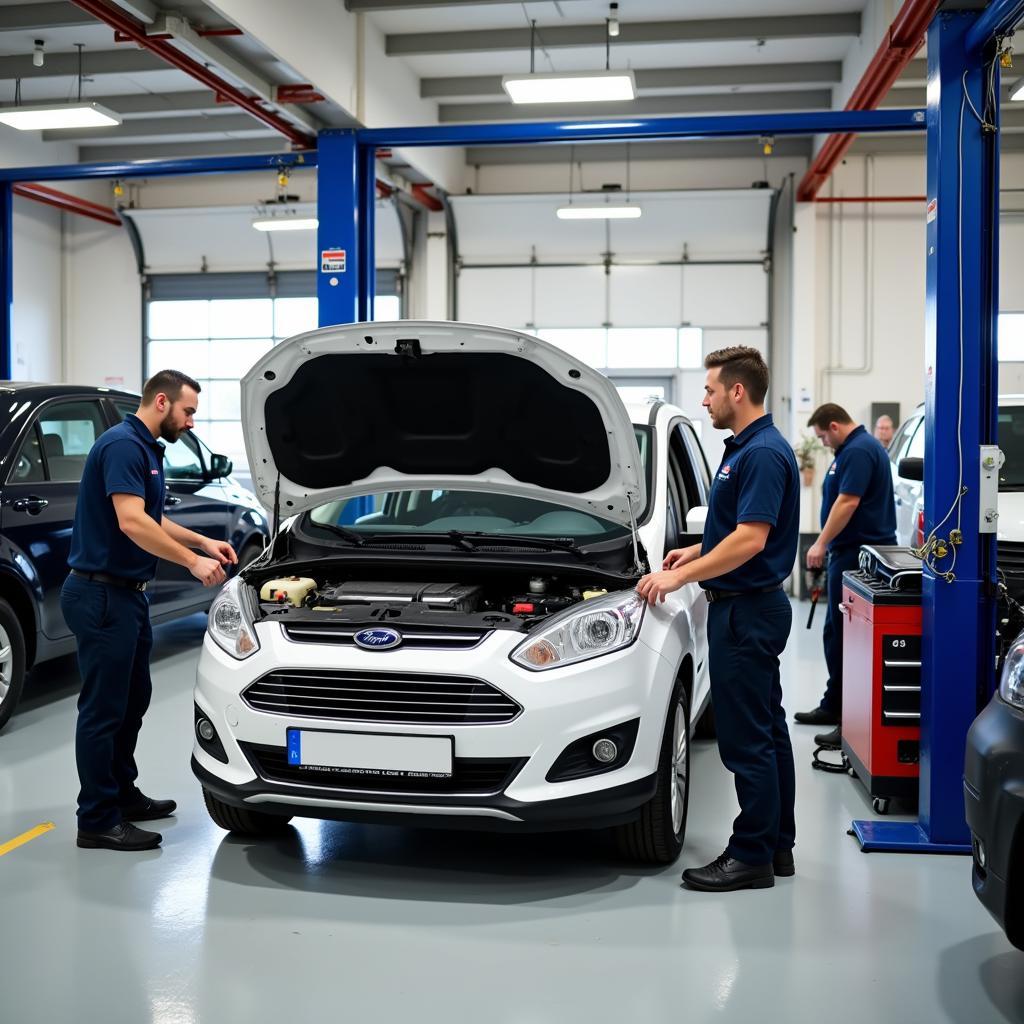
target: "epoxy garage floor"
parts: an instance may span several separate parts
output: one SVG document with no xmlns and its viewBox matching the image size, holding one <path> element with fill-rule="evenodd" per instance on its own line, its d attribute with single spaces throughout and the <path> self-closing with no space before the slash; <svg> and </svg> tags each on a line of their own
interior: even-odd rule
<svg viewBox="0 0 1024 1024">
<path fill-rule="evenodd" d="M 288 838 L 267 844 L 231 839 L 209 821 L 189 768 L 192 681 L 205 621 L 201 615 L 158 629 L 154 663 L 155 698 L 143 731 L 140 760 L 145 791 L 181 803 L 160 851 L 131 855 L 75 848 L 73 733 L 78 673 L 71 658 L 39 668 L 26 701 L 0 738 L 0 844 L 45 821 L 56 828 L 0 858 L 0 1020 L 14 1024 L 70 1021 L 168 1024 L 347 1020 L 502 1024 L 741 1021 L 983 1023 L 1024 1020 L 1024 962 L 973 896 L 967 857 L 863 855 L 846 832 L 852 817 L 871 817 L 870 803 L 852 780 L 810 770 L 812 728 L 793 727 L 798 764 L 797 876 L 764 891 L 713 895 L 679 889 L 681 867 L 706 862 L 722 851 L 735 805 L 731 782 L 712 743 L 695 745 L 688 838 L 679 866 L 645 871 L 620 864 L 592 834 L 515 837 L 298 821 Z M 783 674 L 789 711 L 813 705 L 823 676 L 819 625 L 806 631 L 806 605 L 797 607 Z"/>
</svg>

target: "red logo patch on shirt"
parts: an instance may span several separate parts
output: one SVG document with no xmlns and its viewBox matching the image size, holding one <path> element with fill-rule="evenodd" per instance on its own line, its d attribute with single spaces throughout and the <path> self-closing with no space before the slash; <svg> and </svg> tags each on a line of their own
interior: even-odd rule
<svg viewBox="0 0 1024 1024">
<path fill-rule="evenodd" d="M 159 476 L 159 470 L 157 469 L 151 469 L 151 475 Z"/>
<path fill-rule="evenodd" d="M 725 464 L 722 468 L 722 473 L 726 474 L 727 476 L 730 472 L 730 466 Z"/>
</svg>

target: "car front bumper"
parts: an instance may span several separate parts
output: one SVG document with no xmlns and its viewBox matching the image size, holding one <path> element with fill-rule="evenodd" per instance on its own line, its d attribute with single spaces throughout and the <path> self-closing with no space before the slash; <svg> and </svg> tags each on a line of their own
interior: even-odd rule
<svg viewBox="0 0 1024 1024">
<path fill-rule="evenodd" d="M 496 631 L 472 651 L 372 650 L 291 642 L 276 625 L 259 626 L 260 651 L 241 662 L 228 656 L 207 635 L 198 668 L 195 704 L 215 727 L 228 760 L 223 764 L 196 742 L 192 768 L 203 786 L 224 803 L 260 812 L 334 819 L 469 828 L 532 830 L 601 827 L 630 820 L 654 794 L 666 713 L 675 680 L 676 667 L 640 640 L 620 651 L 561 669 L 531 673 L 507 658 L 523 635 Z M 321 671 L 437 674 L 482 679 L 516 701 L 523 709 L 509 722 L 482 725 L 426 725 L 332 720 L 254 710 L 241 695 L 255 680 L 282 669 Z M 417 736 L 452 735 L 456 762 L 507 761 L 511 767 L 504 782 L 487 791 L 414 791 L 396 780 L 393 787 L 366 789 L 350 784 L 351 776 L 325 786 L 321 777 L 307 784 L 282 771 L 272 771 L 260 757 L 267 752 L 277 765 L 287 742 L 288 728 Z M 545 778 L 561 754 L 574 741 L 637 719 L 640 723 L 630 758 L 613 770 L 552 783 Z"/>
<path fill-rule="evenodd" d="M 1019 948 L 1024 948 L 1024 868 L 1019 855 L 1024 846 L 1024 831 L 1020 828 L 1024 817 L 1024 711 L 1005 702 L 996 694 L 971 726 L 967 739 L 964 780 L 966 818 L 972 833 L 974 850 L 973 885 L 976 895 L 1002 926 L 1011 942 Z"/>
</svg>

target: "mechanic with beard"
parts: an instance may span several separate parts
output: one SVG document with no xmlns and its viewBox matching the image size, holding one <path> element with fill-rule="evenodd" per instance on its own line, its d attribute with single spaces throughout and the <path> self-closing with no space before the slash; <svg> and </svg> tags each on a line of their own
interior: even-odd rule
<svg viewBox="0 0 1024 1024">
<path fill-rule="evenodd" d="M 726 768 L 733 773 L 740 810 L 726 851 L 708 865 L 683 871 L 683 883 L 691 889 L 720 892 L 773 886 L 775 877 L 794 875 L 795 777 L 793 754 L 782 702 L 779 657 L 785 647 L 792 623 L 792 608 L 781 586 L 792 571 L 797 551 L 799 508 L 799 478 L 794 452 L 763 407 L 770 373 L 758 349 L 735 346 L 710 353 L 705 360 L 707 371 L 703 403 L 715 428 L 733 430 L 711 489 L 702 545 L 669 551 L 660 570 L 642 578 L 636 590 L 652 605 L 689 582 L 701 584 L 710 603 L 708 618 L 709 669 L 720 756 Z"/>
<path fill-rule="evenodd" d="M 152 641 L 146 585 L 153 578 L 159 558 L 182 565 L 206 587 L 225 581 L 224 565 L 238 563 L 233 547 L 178 526 L 163 515 L 165 493 L 162 439 L 172 444 L 193 424 L 201 386 L 179 371 L 163 370 L 146 381 L 138 411 L 99 436 L 87 457 L 80 485 L 69 559 L 70 574 L 61 589 L 61 610 L 77 641 L 77 654 L 83 685 L 78 704 L 76 759 L 81 788 L 78 800 L 78 847 L 135 851 L 158 847 L 161 834 L 141 829 L 131 823 L 168 817 L 176 808 L 175 801 L 147 798 L 136 785 L 135 747 L 152 689 L 149 664 Z"/>
</svg>

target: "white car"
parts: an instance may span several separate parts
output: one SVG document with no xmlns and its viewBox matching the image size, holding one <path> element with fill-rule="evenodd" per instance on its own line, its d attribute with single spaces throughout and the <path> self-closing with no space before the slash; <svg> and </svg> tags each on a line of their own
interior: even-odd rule
<svg viewBox="0 0 1024 1024">
<path fill-rule="evenodd" d="M 1024 590 L 1024 395 L 999 395 L 997 441 L 1006 459 L 1000 471 L 999 492 L 999 515 L 997 532 L 998 566 L 1011 592 L 1019 599 Z M 924 406 L 920 405 L 900 427 L 889 446 L 897 519 L 897 543 L 917 547 L 924 542 Z M 903 459 L 913 460 L 901 467 Z"/>
<path fill-rule="evenodd" d="M 195 689 L 194 766 L 214 822 L 249 836 L 279 832 L 292 816 L 415 825 L 528 830 L 613 827 L 623 852 L 637 861 L 669 863 L 679 855 L 687 821 L 691 724 L 708 705 L 706 602 L 697 585 L 688 585 L 652 609 L 636 596 L 635 583 L 673 547 L 699 541 L 711 479 L 694 427 L 678 409 L 659 403 L 628 413 L 610 380 L 550 344 L 512 330 L 453 323 L 398 322 L 336 326 L 296 337 L 271 350 L 242 380 L 243 419 L 254 488 L 271 513 L 290 517 L 263 556 L 222 590 L 212 606 Z"/>
</svg>

